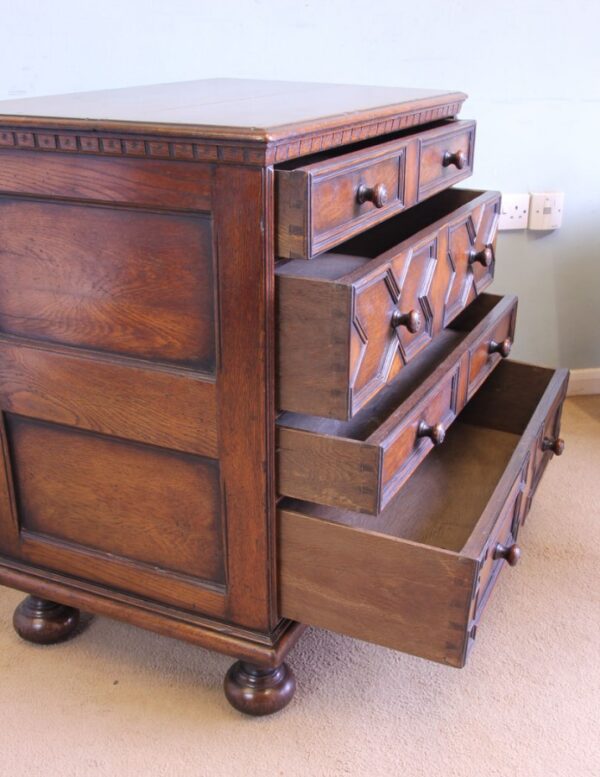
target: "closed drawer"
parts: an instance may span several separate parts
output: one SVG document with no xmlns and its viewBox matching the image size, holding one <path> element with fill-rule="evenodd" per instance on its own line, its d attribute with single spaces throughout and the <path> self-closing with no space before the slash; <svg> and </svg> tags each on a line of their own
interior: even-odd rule
<svg viewBox="0 0 600 777">
<path fill-rule="evenodd" d="M 284 165 L 276 170 L 276 252 L 282 258 L 309 259 L 470 175 L 472 171 L 475 133 L 475 121 L 453 121 L 434 128 L 403 136 L 391 141 L 371 144 L 349 153 L 328 152 Z"/>
<path fill-rule="evenodd" d="M 538 431 L 564 395 L 569 373 L 503 361 L 476 397 L 449 432 L 445 444 L 432 452 L 376 520 L 356 513 L 287 499 L 279 508 L 279 567 L 281 616 L 325 628 L 457 667 L 464 665 L 484 604 L 507 561 L 503 557 L 494 559 L 500 539 L 504 545 L 517 531 L 530 484 L 527 473 L 538 442 Z M 531 412 L 512 414 L 511 409 L 521 402 Z"/>
<path fill-rule="evenodd" d="M 483 295 L 472 304 L 465 327 L 460 317 L 447 329 L 353 420 L 344 422 L 291 413 L 281 414 L 277 422 L 277 448 L 278 490 L 282 495 L 356 510 L 375 515 L 385 507 L 434 446 L 442 444 L 447 430 L 467 401 L 469 385 L 469 365 L 475 353 L 489 348 L 498 329 L 514 335 L 517 302 L 515 297 Z M 496 365 L 500 356 L 494 353 L 488 369 Z"/>
<path fill-rule="evenodd" d="M 284 410 L 346 420 L 356 414 L 446 327 L 493 279 L 496 228 L 500 205 L 499 193 L 448 189 L 410 212 L 400 215 L 311 262 L 293 261 L 280 263 L 277 268 L 277 333 L 278 407 Z"/>
</svg>

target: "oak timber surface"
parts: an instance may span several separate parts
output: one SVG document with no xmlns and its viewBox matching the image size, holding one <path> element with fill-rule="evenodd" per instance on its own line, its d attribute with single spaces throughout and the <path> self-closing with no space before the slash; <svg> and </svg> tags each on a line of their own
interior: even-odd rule
<svg viewBox="0 0 600 777">
<path fill-rule="evenodd" d="M 207 137 L 227 137 L 231 139 L 267 141 L 303 133 L 308 130 L 342 127 L 368 119 L 397 116 L 417 110 L 463 102 L 466 97 L 464 93 L 420 89 L 237 79 L 209 79 L 202 80 L 0 101 L 0 120 L 4 123 L 22 123 L 25 117 L 46 118 L 45 126 L 68 126 L 72 128 L 88 129 L 113 123 L 115 127 L 135 129 L 135 124 L 143 124 L 145 130 L 164 129 L 165 125 L 186 126 L 191 134 Z"/>
</svg>

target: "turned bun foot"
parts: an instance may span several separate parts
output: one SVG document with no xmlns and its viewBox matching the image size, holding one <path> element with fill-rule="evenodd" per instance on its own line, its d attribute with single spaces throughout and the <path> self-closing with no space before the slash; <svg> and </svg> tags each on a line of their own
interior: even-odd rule
<svg viewBox="0 0 600 777">
<path fill-rule="evenodd" d="M 292 671 L 287 664 L 283 663 L 274 669 L 268 669 L 238 660 L 230 668 L 225 676 L 224 685 L 225 696 L 233 707 L 243 713 L 256 716 L 272 714 L 284 708 L 291 700 L 295 692 L 296 682 Z"/>
<path fill-rule="evenodd" d="M 13 625 L 18 635 L 24 640 L 39 644 L 50 644 L 62 641 L 72 634 L 79 624 L 79 610 L 44 599 L 32 596 L 28 596 L 16 609 L 13 616 Z"/>
</svg>

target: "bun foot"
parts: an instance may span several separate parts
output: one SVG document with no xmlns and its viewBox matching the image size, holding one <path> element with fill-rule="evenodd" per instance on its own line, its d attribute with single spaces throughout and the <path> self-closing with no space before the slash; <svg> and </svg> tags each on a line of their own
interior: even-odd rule
<svg viewBox="0 0 600 777">
<path fill-rule="evenodd" d="M 238 661 L 230 667 L 225 677 L 224 684 L 225 696 L 232 706 L 240 712 L 255 716 L 269 715 L 283 709 L 291 700 L 295 692 L 296 682 L 292 671 L 287 664 L 283 663 L 274 669 L 269 669 L 241 661 Z"/>
<path fill-rule="evenodd" d="M 64 640 L 72 634 L 79 624 L 80 610 L 44 599 L 32 596 L 28 596 L 16 609 L 13 616 L 13 625 L 18 635 L 24 640 L 39 644 L 51 644 Z"/>
</svg>

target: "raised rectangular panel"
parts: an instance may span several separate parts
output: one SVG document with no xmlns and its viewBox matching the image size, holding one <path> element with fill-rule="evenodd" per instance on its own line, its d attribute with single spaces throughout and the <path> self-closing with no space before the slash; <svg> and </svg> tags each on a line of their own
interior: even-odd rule
<svg viewBox="0 0 600 777">
<path fill-rule="evenodd" d="M 211 220 L 205 215 L 155 212 L 67 203 L 0 198 L 0 332 L 8 334 L 190 367 L 212 373 L 216 363 L 213 261 Z"/>
<path fill-rule="evenodd" d="M 18 527 L 25 539 L 39 536 L 142 563 L 148 566 L 224 584 L 224 571 L 219 469 L 217 461 L 77 430 L 67 427 L 6 414 L 8 456 L 12 470 Z"/>
</svg>

